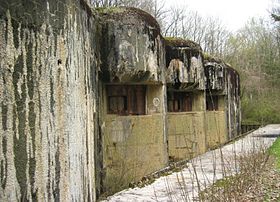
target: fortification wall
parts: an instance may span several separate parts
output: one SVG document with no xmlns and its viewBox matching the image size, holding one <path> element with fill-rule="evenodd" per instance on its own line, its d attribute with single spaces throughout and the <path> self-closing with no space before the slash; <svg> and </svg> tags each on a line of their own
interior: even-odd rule
<svg viewBox="0 0 280 202">
<path fill-rule="evenodd" d="M 240 78 L 238 72 L 230 66 L 222 61 L 214 58 L 207 57 L 204 64 L 205 68 L 206 84 L 207 93 L 209 97 L 218 96 L 219 101 L 223 106 L 225 113 L 226 119 L 227 135 L 227 139 L 229 140 L 233 139 L 238 136 L 241 132 L 241 115 L 240 92 Z"/>
<path fill-rule="evenodd" d="M 95 87 L 96 83 L 97 60 L 95 52 L 96 38 L 95 32 L 96 21 L 85 1 L 59 0 L 50 0 L 46 1 L 34 0 L 30 1 L 16 0 L 10 1 L 0 0 L 0 141 L 0 170 L 1 176 L 0 197 L 1 201 L 50 201 L 59 200 L 68 201 L 95 201 L 94 147 L 94 134 L 97 129 L 95 115 L 97 108 L 95 101 L 97 94 Z"/>
<path fill-rule="evenodd" d="M 143 11 L 132 8 L 122 8 L 104 9 L 92 11 L 86 0 L 50 0 L 46 1 L 32 0 L 16 0 L 10 1 L 0 0 L 0 176 L 0 199 L 4 201 L 95 201 L 99 193 L 116 191 L 121 184 L 128 186 L 129 182 L 136 181 L 142 177 L 168 165 L 168 155 L 176 160 L 190 158 L 233 138 L 240 133 L 240 90 L 238 73 L 223 63 L 218 62 L 209 64 L 209 69 L 205 68 L 204 59 L 199 45 L 193 42 L 180 39 L 163 40 L 158 24 L 155 19 Z M 223 65 L 216 69 L 216 64 Z"/>
<path fill-rule="evenodd" d="M 164 73 L 164 58 L 165 52 L 159 26 L 156 20 L 149 14 L 139 9 L 133 8 L 117 7 L 119 8 L 102 8 L 98 10 L 101 20 L 101 36 L 100 41 L 101 47 L 101 57 L 102 61 L 101 66 L 101 79 L 106 83 L 156 83 L 161 83 L 165 80 Z"/>
</svg>

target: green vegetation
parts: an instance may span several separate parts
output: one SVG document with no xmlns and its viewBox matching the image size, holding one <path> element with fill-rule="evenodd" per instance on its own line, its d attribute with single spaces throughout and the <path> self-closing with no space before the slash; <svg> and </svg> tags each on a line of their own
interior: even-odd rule
<svg viewBox="0 0 280 202">
<path fill-rule="evenodd" d="M 188 39 L 184 39 L 179 37 L 164 37 L 166 45 L 179 46 L 177 47 L 183 46 L 187 46 L 194 49 L 201 50 L 201 49 L 200 45 L 195 42 Z"/>
<path fill-rule="evenodd" d="M 278 104 L 275 102 L 279 99 L 275 97 L 280 95 L 280 93 L 278 92 L 274 92 L 275 94 L 260 95 L 258 96 L 254 94 L 251 95 L 256 98 L 252 99 L 251 99 L 246 95 L 242 97 L 242 105 L 243 123 L 246 125 L 261 125 L 269 123 L 271 124 L 276 123 L 280 123 L 280 110 Z"/>
<path fill-rule="evenodd" d="M 253 18 L 236 34 L 230 36 L 227 42 L 227 52 L 224 59 L 231 64 L 239 71 L 241 77 L 242 97 L 242 118 L 244 123 L 248 124 L 248 123 L 264 125 L 270 123 L 280 123 L 280 105 L 278 104 L 280 96 L 280 91 L 279 87 L 280 83 L 280 43 L 279 39 L 280 33 L 279 26 L 271 21 L 266 21 L 263 19 L 255 19 Z"/>
<path fill-rule="evenodd" d="M 275 156 L 276 160 L 276 165 L 279 170 L 280 168 L 280 137 L 278 138 L 277 139 L 270 148 L 269 151 L 269 153 Z"/>
</svg>

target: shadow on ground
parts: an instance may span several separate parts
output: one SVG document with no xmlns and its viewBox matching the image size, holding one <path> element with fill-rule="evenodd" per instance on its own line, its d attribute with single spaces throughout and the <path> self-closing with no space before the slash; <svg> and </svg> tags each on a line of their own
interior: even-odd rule
<svg viewBox="0 0 280 202">
<path fill-rule="evenodd" d="M 270 138 L 276 138 L 280 137 L 280 134 L 256 134 L 252 137 L 257 137 Z"/>
</svg>

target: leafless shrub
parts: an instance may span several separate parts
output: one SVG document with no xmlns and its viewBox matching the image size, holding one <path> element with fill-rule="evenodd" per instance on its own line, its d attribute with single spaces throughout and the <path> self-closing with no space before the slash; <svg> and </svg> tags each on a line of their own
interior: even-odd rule
<svg viewBox="0 0 280 202">
<path fill-rule="evenodd" d="M 200 200 L 205 201 L 239 201 L 242 197 L 244 193 L 249 193 L 253 191 L 251 190 L 256 190 L 259 185 L 262 178 L 257 176 L 261 176 L 265 170 L 265 166 L 268 160 L 269 156 L 265 150 L 256 151 L 258 150 L 253 150 L 237 156 L 236 155 L 236 160 L 238 169 L 238 173 L 234 175 L 230 175 L 233 173 L 228 173 L 230 169 L 226 169 L 226 177 L 216 182 L 211 186 L 206 189 L 199 194 Z"/>
</svg>

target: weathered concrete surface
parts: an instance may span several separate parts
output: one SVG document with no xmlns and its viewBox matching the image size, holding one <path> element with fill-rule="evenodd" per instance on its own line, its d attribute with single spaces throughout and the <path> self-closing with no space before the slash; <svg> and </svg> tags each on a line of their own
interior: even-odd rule
<svg viewBox="0 0 280 202">
<path fill-rule="evenodd" d="M 36 0 L 25 1 L 21 0 L 6 1 L 0 0 L 0 171 L 1 175 L 0 190 L 0 201 L 51 201 L 60 200 L 64 201 L 95 200 L 94 143 L 94 136 L 96 129 L 96 121 L 94 117 L 96 112 L 96 82 L 97 58 L 94 50 L 96 37 L 95 32 L 95 19 L 85 1 L 63 0 L 50 0 L 46 1 Z"/>
<path fill-rule="evenodd" d="M 205 68 L 206 85 L 206 89 L 211 90 L 219 90 L 224 91 L 225 89 L 225 81 L 226 75 L 225 68 L 226 70 L 225 64 L 224 66 L 222 62 L 213 61 L 211 62 L 207 61 L 206 60 L 204 64 Z"/>
<path fill-rule="evenodd" d="M 207 56 L 204 61 L 204 67 L 206 82 L 206 86 L 207 92 L 209 96 L 215 95 L 224 96 L 224 110 L 226 113 L 227 135 L 227 139 L 229 140 L 233 139 L 240 134 L 241 130 L 241 115 L 240 92 L 240 78 L 238 72 L 230 66 L 222 61 L 218 59 Z"/>
<path fill-rule="evenodd" d="M 227 94 L 226 88 L 230 91 L 235 89 L 226 87 L 226 68 L 223 62 L 206 63 L 207 67 L 204 66 L 204 62 L 200 45 L 192 41 L 178 38 L 165 38 L 166 50 L 166 63 L 167 67 L 166 76 L 167 89 L 168 93 L 175 91 L 180 91 L 181 95 L 189 96 L 188 93 L 191 94 L 191 101 L 192 109 L 187 112 L 182 113 L 183 109 L 180 109 L 180 113 L 177 112 L 167 113 L 169 158 L 174 161 L 192 158 L 212 148 L 229 141 L 227 127 L 227 119 L 224 95 L 219 96 L 219 101 L 217 111 L 207 111 L 206 102 L 206 95 L 210 90 L 219 91 L 219 94 Z M 186 101 L 184 99 L 182 103 Z"/>
<path fill-rule="evenodd" d="M 103 94 L 100 98 L 101 105 L 99 109 L 100 113 L 101 133 L 102 167 L 103 192 L 110 193 L 118 191 L 125 187 L 131 182 L 140 180 L 143 176 L 151 173 L 166 166 L 168 162 L 166 130 L 166 108 L 165 63 L 165 53 L 164 44 L 157 21 L 150 14 L 138 9 L 121 7 L 119 8 L 103 8 L 97 9 L 100 21 L 100 46 L 101 63 L 99 75 L 100 90 Z M 108 113 L 108 107 L 109 103 L 108 99 L 109 93 L 105 91 L 108 84 L 145 85 L 145 113 L 140 115 L 132 114 L 121 115 Z"/>
<path fill-rule="evenodd" d="M 194 42 L 177 38 L 165 38 L 166 52 L 166 64 L 167 68 L 166 72 L 167 94 L 170 97 L 171 105 L 174 104 L 172 100 L 181 99 L 179 103 L 185 103 L 183 96 L 191 96 L 192 109 L 187 112 L 183 112 L 184 109 L 177 109 L 180 113 L 172 111 L 167 113 L 168 135 L 168 142 L 169 156 L 171 160 L 177 160 L 188 159 L 204 152 L 210 148 L 214 148 L 229 141 L 240 134 L 240 83 L 238 73 L 222 61 L 211 57 L 202 55 L 201 47 Z M 181 98 L 172 98 L 172 92 L 178 91 L 181 93 Z M 194 129 L 190 129 L 193 123 L 196 123 Z"/>
<path fill-rule="evenodd" d="M 103 166 L 102 172 L 104 185 L 103 186 L 104 192 L 109 193 L 115 192 L 127 187 L 132 182 L 139 181 L 144 176 L 165 167 L 168 163 L 167 145 L 166 136 L 165 138 L 166 131 L 165 114 L 164 116 L 165 107 L 164 98 L 165 88 L 161 85 L 147 85 L 146 104 L 146 110 L 147 114 L 143 115 L 136 115 L 122 116 L 115 114 L 108 114 L 108 101 L 106 98 L 106 92 L 104 89 L 103 92 L 104 104 L 102 108 L 102 130 Z M 153 104 L 155 97 L 159 102 L 157 106 Z"/>
<path fill-rule="evenodd" d="M 166 54 L 166 67 L 167 65 L 166 80 L 167 84 L 173 84 L 168 86 L 171 88 L 179 89 L 183 90 L 196 88 L 201 90 L 205 89 L 205 79 L 202 52 L 200 45 L 192 41 L 179 38 L 165 38 Z"/>
<path fill-rule="evenodd" d="M 170 160 L 174 161 L 190 159 L 203 153 L 207 151 L 206 145 L 205 124 L 205 112 L 201 111 L 194 112 L 169 113 L 168 114 L 168 153 Z"/>
<path fill-rule="evenodd" d="M 101 54 L 101 77 L 104 82 L 115 82 L 126 83 L 145 82 L 149 83 L 162 82 L 165 80 L 164 75 L 164 58 L 165 52 L 159 26 L 156 20 L 149 14 L 141 10 L 133 8 L 118 7 L 120 8 L 102 8 L 98 10 L 101 21 L 101 40 L 100 42 L 101 46 L 100 50 Z"/>
<path fill-rule="evenodd" d="M 205 114 L 206 124 L 205 122 L 206 130 L 206 147 L 208 150 L 211 149 L 216 148 L 220 145 L 224 144 L 229 141 L 228 136 L 228 132 L 226 126 L 227 128 L 226 121 L 226 112 L 223 110 L 219 111 L 207 111 Z"/>
<path fill-rule="evenodd" d="M 229 141 L 227 133 L 226 116 L 225 111 L 222 109 L 218 111 L 195 111 L 191 112 L 169 113 L 167 114 L 168 128 L 168 151 L 169 157 L 171 161 L 185 160 L 193 158 L 207 151 L 207 150 L 215 148 Z"/>
<path fill-rule="evenodd" d="M 226 71 L 226 91 L 227 91 L 226 95 L 225 104 L 227 117 L 228 137 L 229 139 L 233 139 L 241 133 L 241 106 L 240 95 L 241 97 L 240 88 L 241 90 L 240 83 L 240 77 L 237 71 L 232 68 L 233 67 L 227 66 Z"/>
<path fill-rule="evenodd" d="M 170 175 L 159 178 L 152 184 L 142 188 L 137 188 L 125 190 L 114 195 L 108 198 L 107 201 L 193 201 L 198 195 L 198 181 L 200 186 L 200 189 L 202 189 L 219 179 L 223 178 L 223 168 L 231 168 L 234 174 L 238 169 L 238 165 L 236 165 L 234 160 L 235 155 L 243 154 L 247 152 L 260 150 L 269 147 L 275 140 L 277 136 L 280 136 L 280 124 L 278 125 L 269 125 L 257 130 L 243 138 L 231 144 L 225 146 L 221 149 L 217 149 L 206 153 L 192 160 L 188 164 L 188 168 L 183 169 L 181 172 L 176 172 Z M 194 170 L 196 170 L 197 176 L 194 171 Z"/>
<path fill-rule="evenodd" d="M 180 90 L 196 90 L 194 110 L 205 111 L 205 77 L 203 66 L 203 58 L 200 46 L 194 42 L 177 40 L 166 58 L 164 43 L 156 20 L 146 13 L 137 9 L 129 8 L 115 8 L 107 10 L 92 11 L 85 0 L 49 0 L 45 1 L 35 0 L 0 0 L 0 172 L 1 176 L 0 199 L 14 201 L 48 201 L 60 200 L 71 201 L 86 200 L 91 201 L 95 200 L 95 192 L 99 193 L 105 190 L 107 185 L 101 181 L 107 177 L 121 174 L 119 180 L 124 181 L 121 175 L 133 176 L 137 179 L 168 164 L 167 135 L 167 102 L 166 69 L 170 70 L 168 75 L 171 88 L 177 83 Z M 107 84 L 146 85 L 147 89 L 145 116 L 108 116 L 106 98 L 103 94 Z M 190 130 L 197 132 L 194 146 L 201 144 L 196 155 L 205 151 L 205 134 L 194 127 Z M 175 132 L 179 147 L 185 147 L 181 135 Z M 188 135 L 188 129 L 183 127 L 185 121 L 181 121 L 179 130 Z M 201 112 L 195 122 L 206 122 Z M 234 70 L 228 79 L 235 81 Z M 112 180 L 118 187 L 118 181 Z M 188 118 L 182 116 L 187 122 Z M 132 175 L 127 170 L 132 170 Z"/>
<path fill-rule="evenodd" d="M 167 146 L 163 138 L 163 119 L 161 114 L 156 115 L 142 116 L 123 116 L 111 115 L 106 117 L 104 124 L 106 124 L 104 131 L 104 187 L 106 192 L 119 191 L 120 188 L 127 187 L 130 182 L 138 181 L 144 176 L 160 169 L 167 165 Z"/>
</svg>

